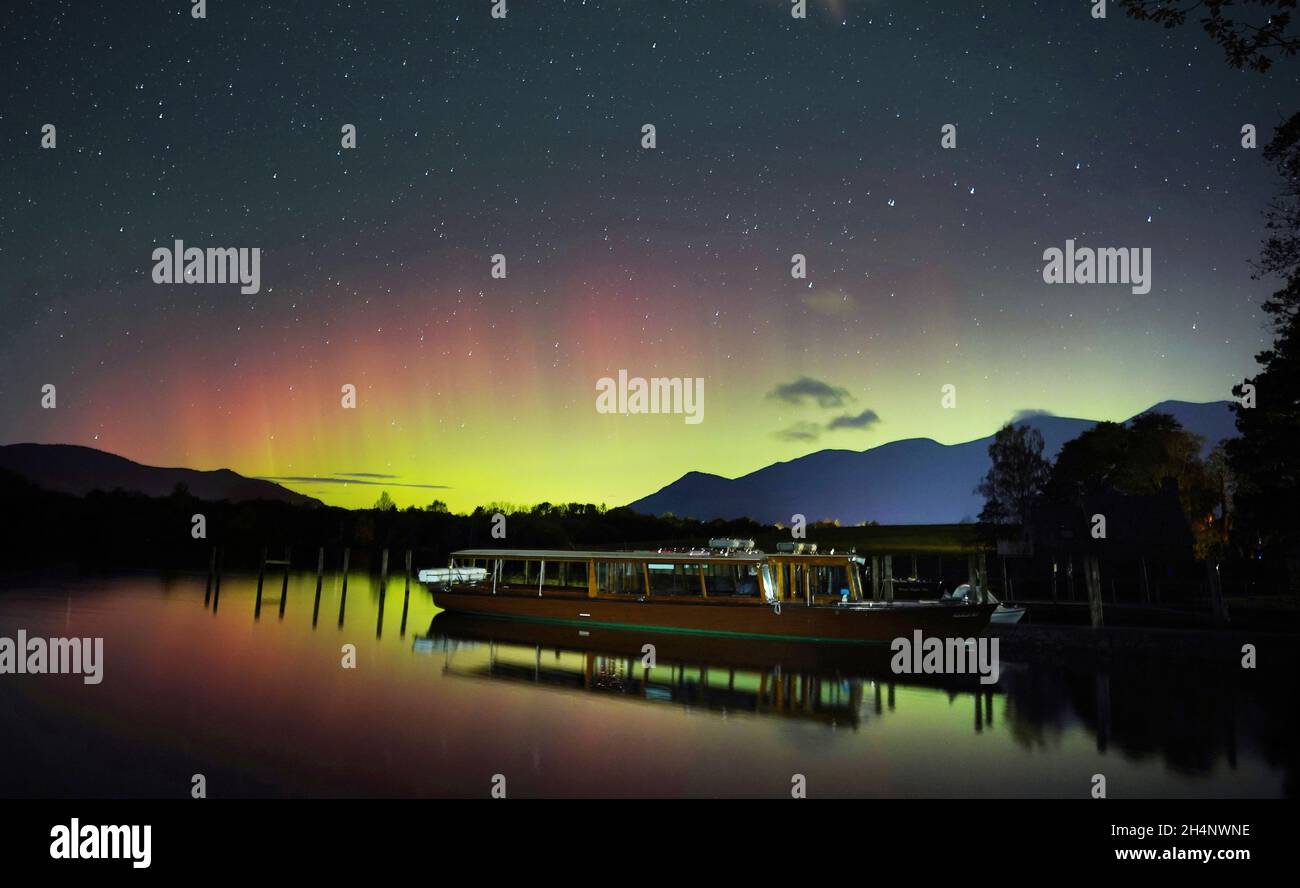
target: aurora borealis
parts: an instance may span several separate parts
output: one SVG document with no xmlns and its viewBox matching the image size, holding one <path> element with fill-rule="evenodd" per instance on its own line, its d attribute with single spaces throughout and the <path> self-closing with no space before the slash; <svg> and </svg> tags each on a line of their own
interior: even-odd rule
<svg viewBox="0 0 1300 888">
<path fill-rule="evenodd" d="M 1261 147 L 1300 95 L 1293 68 L 1238 74 L 1198 28 L 1165 30 L 1122 17 L 1093 20 L 1087 3 L 811 2 L 807 20 L 794 20 L 781 0 L 510 2 L 507 19 L 492 20 L 487 0 L 427 3 L 210 2 L 203 21 L 181 2 L 105 5 L 22 1 L 7 11 L 0 56 L 0 269 L 0 441 L 82 443 L 144 462 L 294 479 L 285 485 L 338 505 L 369 506 L 385 488 L 401 507 L 442 499 L 459 511 L 494 500 L 627 503 L 694 469 L 732 476 L 824 447 L 860 449 L 911 436 L 955 443 L 986 435 L 1023 409 L 1117 421 L 1165 399 L 1225 400 L 1271 338 L 1258 307 L 1272 284 L 1249 279 L 1274 174 L 1239 132 L 1253 123 Z M 261 292 L 243 295 L 237 285 L 153 284 L 153 249 L 174 243 L 261 249 Z M 1067 242 L 1151 250 L 1151 288 L 1044 284 L 1042 251 Z M 629 375 L 703 378 L 707 408 L 699 425 L 675 415 L 608 415 L 595 410 L 598 379 Z M 803 379 L 839 393 L 829 399 L 780 396 Z M 790 277 L 793 253 L 807 256 L 808 279 Z M 57 386 L 57 408 L 41 408 L 43 384 Z M 357 148 L 340 147 L 343 125 L 357 126 Z M 344 384 L 357 387 L 357 409 L 340 407 Z M 507 257 L 508 277 L 490 276 L 492 255 Z M 57 126 L 57 147 L 41 149 L 44 124 Z M 956 148 L 939 145 L 945 123 L 957 126 Z M 640 147 L 645 123 L 657 127 L 656 148 Z M 941 407 L 942 386 L 956 386 L 956 408 Z"/>
</svg>

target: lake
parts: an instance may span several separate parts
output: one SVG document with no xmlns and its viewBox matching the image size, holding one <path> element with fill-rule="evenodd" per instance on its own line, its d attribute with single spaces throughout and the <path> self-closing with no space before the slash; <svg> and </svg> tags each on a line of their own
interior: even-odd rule
<svg viewBox="0 0 1300 888">
<path fill-rule="evenodd" d="M 382 596 L 377 578 L 363 573 L 326 576 L 317 598 L 315 574 L 294 572 L 282 600 L 281 575 L 268 572 L 259 611 L 255 576 L 228 575 L 208 602 L 204 576 L 147 574 L 7 581 L 0 591 L 0 636 L 103 637 L 103 682 L 93 686 L 72 675 L 0 675 L 0 795 L 7 797 L 186 797 L 196 774 L 204 775 L 208 797 L 487 797 L 497 780 L 510 796 L 789 796 L 795 775 L 802 775 L 809 797 L 1088 797 L 1095 773 L 1105 775 L 1108 797 L 1276 797 L 1295 793 L 1295 677 L 1271 683 L 1251 673 L 1160 661 L 1088 669 L 1003 659 L 999 683 L 891 674 L 887 650 L 599 630 L 441 615 L 424 587 L 391 577 Z M 344 645 L 355 645 L 355 668 L 343 668 Z M 646 643 L 654 645 L 654 668 L 643 663 Z"/>
</svg>

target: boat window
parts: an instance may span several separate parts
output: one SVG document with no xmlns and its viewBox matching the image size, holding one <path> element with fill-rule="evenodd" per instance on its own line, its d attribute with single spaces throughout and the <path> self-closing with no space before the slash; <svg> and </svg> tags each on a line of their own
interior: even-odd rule
<svg viewBox="0 0 1300 888">
<path fill-rule="evenodd" d="M 598 588 L 601 594 L 639 596 L 645 595 L 644 566 L 641 562 L 623 561 L 608 562 L 602 561 L 596 563 Z"/>
<path fill-rule="evenodd" d="M 841 601 L 847 591 L 850 600 L 854 598 L 853 588 L 846 566 L 836 565 L 816 565 L 809 567 L 811 591 L 815 600 Z"/>
<path fill-rule="evenodd" d="M 701 566 L 697 564 L 669 563 L 651 562 L 647 565 L 651 594 L 655 596 L 664 595 L 689 595 L 700 596 L 702 592 L 700 581 Z"/>
<path fill-rule="evenodd" d="M 504 560 L 502 563 L 500 581 L 503 586 L 521 586 L 527 584 L 526 575 L 528 563 L 520 560 Z M 534 564 L 533 576 L 537 575 Z"/>
<path fill-rule="evenodd" d="M 705 585 L 709 596 L 750 596 L 757 597 L 759 593 L 756 565 L 745 563 L 712 563 L 704 566 Z"/>
<path fill-rule="evenodd" d="M 543 582 L 544 588 L 573 589 L 585 593 L 587 589 L 587 562 L 548 561 L 545 565 L 545 576 Z"/>
</svg>

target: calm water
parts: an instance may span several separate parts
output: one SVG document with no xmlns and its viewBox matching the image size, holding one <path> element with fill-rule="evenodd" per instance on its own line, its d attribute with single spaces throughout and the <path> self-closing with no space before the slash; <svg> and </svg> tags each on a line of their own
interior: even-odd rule
<svg viewBox="0 0 1300 888">
<path fill-rule="evenodd" d="M 225 577 L 216 608 L 205 604 L 204 577 L 140 576 L 64 581 L 54 588 L 27 583 L 0 590 L 0 635 L 104 637 L 104 683 L 87 687 L 78 676 L 0 676 L 0 796 L 186 796 L 194 773 L 206 775 L 209 796 L 487 796 L 494 774 L 505 775 L 510 796 L 787 796 L 795 773 L 806 775 L 809 796 L 1087 796 L 1092 774 L 1106 774 L 1110 796 L 1277 796 L 1295 792 L 1294 689 L 1167 664 L 1098 673 L 1004 661 L 1002 679 L 992 691 L 970 683 L 909 684 L 890 675 L 887 659 L 837 648 L 623 633 L 471 620 L 440 613 L 417 584 L 406 601 L 401 577 L 381 596 L 376 577 L 352 574 L 344 601 L 339 576 L 327 577 L 317 605 L 313 574 L 293 575 L 281 615 L 280 576 L 268 577 L 260 614 L 255 616 L 256 577 Z M 656 644 L 657 668 L 641 669 L 641 645 Z M 356 645 L 357 669 L 341 669 L 342 645 Z"/>
</svg>

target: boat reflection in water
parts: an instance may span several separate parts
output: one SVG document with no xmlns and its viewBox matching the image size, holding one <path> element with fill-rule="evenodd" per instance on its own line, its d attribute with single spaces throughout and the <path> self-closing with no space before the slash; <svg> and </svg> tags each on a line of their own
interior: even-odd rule
<svg viewBox="0 0 1300 888">
<path fill-rule="evenodd" d="M 722 638 L 590 627 L 584 628 L 480 617 L 444 612 L 432 619 L 428 635 L 415 641 L 416 651 L 444 654 L 444 675 L 533 685 L 734 714 L 790 718 L 857 728 L 863 719 L 895 708 L 894 686 L 904 684 L 948 690 L 950 700 L 963 695 L 971 698 L 978 730 L 992 721 L 995 685 L 980 685 L 978 675 L 896 675 L 891 669 L 889 648 Z"/>
<path fill-rule="evenodd" d="M 1300 730 L 1293 637 L 1258 635 L 1261 669 L 1130 651 L 1093 664 L 1047 650 L 1011 663 L 1005 642 L 997 685 L 979 685 L 977 676 L 893 675 L 888 645 L 832 644 L 564 625 L 441 613 L 425 588 L 359 573 L 318 578 L 310 571 L 264 586 L 259 608 L 257 575 L 229 575 L 207 595 L 203 577 L 138 574 L 53 581 L 0 593 L 0 627 L 23 628 L 32 636 L 104 638 L 105 681 L 89 686 L 72 676 L 0 681 L 0 797 L 189 797 L 191 774 L 204 773 L 213 795 L 321 797 L 485 797 L 495 774 L 509 774 L 514 797 L 788 797 L 791 773 L 806 774 L 818 797 L 1090 797 L 1092 774 L 1105 773 L 1112 797 L 1300 796 Z M 645 667 L 646 644 L 654 645 L 655 667 Z M 355 648 L 355 669 L 340 659 Z"/>
</svg>

